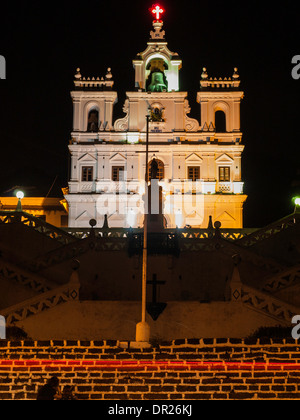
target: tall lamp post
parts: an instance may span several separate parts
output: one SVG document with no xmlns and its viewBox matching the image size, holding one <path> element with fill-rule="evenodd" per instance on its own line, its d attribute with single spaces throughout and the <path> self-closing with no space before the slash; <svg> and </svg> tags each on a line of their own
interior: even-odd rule
<svg viewBox="0 0 300 420">
<path fill-rule="evenodd" d="M 16 196 L 18 199 L 18 201 L 16 211 L 22 212 L 22 201 L 25 195 L 24 194 L 22 191 L 18 191 L 16 194 Z"/>
<path fill-rule="evenodd" d="M 147 279 L 148 247 L 148 213 L 147 204 L 149 176 L 149 164 L 148 160 L 149 152 L 149 124 L 150 118 L 149 113 L 146 117 L 146 163 L 145 186 L 145 198 L 144 227 L 143 250 L 143 255 L 142 278 L 142 321 L 136 325 L 136 342 L 142 342 L 149 343 L 150 337 L 150 327 L 146 321 L 146 303 L 147 299 L 146 297 Z"/>
<path fill-rule="evenodd" d="M 300 197 L 294 197 L 293 201 L 294 201 L 295 206 L 294 213 L 299 212 L 300 212 Z"/>
</svg>

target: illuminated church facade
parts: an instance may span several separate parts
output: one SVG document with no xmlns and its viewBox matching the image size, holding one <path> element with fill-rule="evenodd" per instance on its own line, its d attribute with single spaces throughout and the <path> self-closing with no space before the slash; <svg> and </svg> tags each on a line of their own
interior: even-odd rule
<svg viewBox="0 0 300 420">
<path fill-rule="evenodd" d="M 241 170 L 243 148 L 240 124 L 240 105 L 244 95 L 240 88 L 240 79 L 236 68 L 230 78 L 212 79 L 203 68 L 197 100 L 201 108 L 199 121 L 189 117 L 190 109 L 187 92 L 180 91 L 179 73 L 183 63 L 178 54 L 169 50 L 159 10 L 146 49 L 133 60 L 135 74 L 135 88 L 127 93 L 123 109 L 124 117 L 114 121 L 113 114 L 118 99 L 110 67 L 105 78 L 84 78 L 78 68 L 74 83 L 75 87 L 71 93 L 74 109 L 73 130 L 69 148 L 71 159 L 71 168 L 68 192 L 65 196 L 69 211 L 69 227 L 80 228 L 89 227 L 90 219 L 96 219 L 98 227 L 102 227 L 107 214 L 109 227 L 116 228 L 143 227 L 144 215 L 146 210 L 163 214 L 163 224 L 165 228 L 183 228 L 187 226 L 194 228 L 207 228 L 210 219 L 221 222 L 223 228 L 243 228 L 243 207 L 245 200 Z M 146 141 L 148 137 L 149 142 L 148 177 L 157 191 L 158 205 L 148 205 L 146 177 Z"/>
</svg>

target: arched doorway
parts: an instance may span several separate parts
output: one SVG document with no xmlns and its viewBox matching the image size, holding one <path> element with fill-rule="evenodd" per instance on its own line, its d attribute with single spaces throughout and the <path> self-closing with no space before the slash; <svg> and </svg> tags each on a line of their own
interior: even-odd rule
<svg viewBox="0 0 300 420">
<path fill-rule="evenodd" d="M 88 122 L 87 131 L 90 132 L 98 132 L 99 130 L 99 111 L 95 109 L 92 109 L 89 113 L 88 118 Z"/>
<path fill-rule="evenodd" d="M 219 110 L 215 112 L 215 129 L 217 133 L 224 133 L 227 131 L 226 128 L 226 115 L 224 111 L 220 110 Z"/>
<path fill-rule="evenodd" d="M 164 179 L 164 164 L 162 161 L 155 158 L 149 163 L 148 173 L 149 181 L 153 179 L 157 179 L 160 181 Z"/>
</svg>

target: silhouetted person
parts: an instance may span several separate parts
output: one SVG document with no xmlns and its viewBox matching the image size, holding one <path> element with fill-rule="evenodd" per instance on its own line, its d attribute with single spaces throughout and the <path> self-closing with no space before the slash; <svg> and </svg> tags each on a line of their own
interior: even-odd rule
<svg viewBox="0 0 300 420">
<path fill-rule="evenodd" d="M 59 385 L 59 379 L 55 376 L 51 378 L 50 378 L 45 385 L 41 388 L 40 389 L 38 393 L 37 400 L 44 400 L 48 401 L 55 400 L 60 400 L 62 396 L 61 393 Z"/>
</svg>

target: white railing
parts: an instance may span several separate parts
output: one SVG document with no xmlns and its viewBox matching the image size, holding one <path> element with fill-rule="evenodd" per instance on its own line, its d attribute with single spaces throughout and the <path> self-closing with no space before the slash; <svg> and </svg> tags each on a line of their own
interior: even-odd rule
<svg viewBox="0 0 300 420">
<path fill-rule="evenodd" d="M 219 182 L 217 188 L 218 192 L 225 193 L 232 193 L 233 191 L 233 183 L 231 182 Z"/>
<path fill-rule="evenodd" d="M 213 194 L 224 193 L 233 194 L 243 194 L 244 184 L 243 182 L 220 182 L 204 180 L 193 181 L 189 180 L 163 180 L 158 183 L 163 189 L 164 192 L 174 194 L 188 194 L 192 193 L 207 194 Z M 129 179 L 124 181 L 114 181 L 108 180 L 84 182 L 70 181 L 70 194 L 84 193 L 109 194 L 117 193 L 128 194 L 132 193 L 137 194 L 143 194 L 145 190 L 145 186 L 144 181 L 130 180 Z"/>
</svg>

